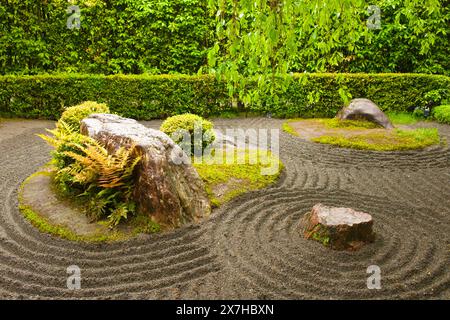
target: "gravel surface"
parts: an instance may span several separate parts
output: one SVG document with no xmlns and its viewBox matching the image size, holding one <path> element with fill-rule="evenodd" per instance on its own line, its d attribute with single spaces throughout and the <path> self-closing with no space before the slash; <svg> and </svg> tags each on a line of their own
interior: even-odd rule
<svg viewBox="0 0 450 320">
<path fill-rule="evenodd" d="M 450 152 L 446 149 L 400 152 L 373 152 L 343 149 L 311 143 L 281 132 L 280 139 L 280 156 L 286 168 L 279 182 L 273 187 L 244 195 L 214 211 L 212 217 L 201 225 L 184 227 L 171 233 L 141 236 L 126 242 L 107 244 L 87 244 L 70 242 L 41 233 L 24 220 L 18 209 L 17 190 L 23 180 L 48 161 L 50 148 L 35 135 L 54 125 L 47 121 L 0 122 L 0 298 L 63 299 L 75 298 L 114 299 L 309 299 L 450 299 Z M 318 202 L 334 206 L 347 206 L 373 215 L 378 240 L 357 252 L 340 252 L 327 249 L 317 242 L 302 239 L 297 228 L 298 220 Z M 282 120 L 258 118 L 215 120 L 216 128 L 281 128 Z M 71 291 L 66 288 L 67 266 L 76 265 L 81 268 L 81 290 Z M 376 264 L 381 268 L 381 290 L 367 290 L 367 267 Z M 450 126 L 439 125 L 440 133 L 450 141 Z M 160 121 L 143 122 L 157 129 Z M 416 126 L 434 126 L 438 124 L 420 123 Z"/>
</svg>

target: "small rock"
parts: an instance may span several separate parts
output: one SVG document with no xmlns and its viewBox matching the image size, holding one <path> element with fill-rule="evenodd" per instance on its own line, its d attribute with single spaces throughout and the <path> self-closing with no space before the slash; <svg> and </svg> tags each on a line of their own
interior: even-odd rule
<svg viewBox="0 0 450 320">
<path fill-rule="evenodd" d="M 375 103 L 368 99 L 358 98 L 360 99 L 353 99 L 347 107 L 345 107 L 339 111 L 336 117 L 342 120 L 347 120 L 364 119 L 378 124 L 382 126 L 387 129 L 391 129 L 394 128 L 388 117 L 387 117 Z"/>
<path fill-rule="evenodd" d="M 316 204 L 309 213 L 305 214 L 300 223 L 301 229 L 305 238 L 309 239 L 313 239 L 335 250 L 357 250 L 365 244 L 374 241 L 375 237 L 372 229 L 373 223 L 372 215 L 362 212 L 356 211 L 350 208 L 330 207 L 320 204 Z"/>
</svg>

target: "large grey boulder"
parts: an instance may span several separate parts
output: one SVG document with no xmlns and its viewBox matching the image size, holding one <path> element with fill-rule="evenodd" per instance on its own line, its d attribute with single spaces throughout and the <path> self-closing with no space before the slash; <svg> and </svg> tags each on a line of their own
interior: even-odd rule
<svg viewBox="0 0 450 320">
<path fill-rule="evenodd" d="M 363 212 L 356 211 L 350 208 L 336 207 L 330 207 L 319 203 L 314 206 L 311 211 L 303 216 L 300 222 L 301 230 L 305 238 L 316 240 L 333 249 L 340 250 L 357 250 L 367 243 L 373 242 L 376 237 L 372 229 L 373 225 L 373 220 L 370 214 Z"/>
<path fill-rule="evenodd" d="M 353 99 L 348 106 L 345 107 L 338 112 L 337 117 L 342 120 L 360 119 L 364 119 L 378 124 L 382 126 L 387 129 L 392 129 L 393 126 L 389 119 L 381 110 L 375 103 L 368 99 L 360 98 L 356 99 Z"/>
<path fill-rule="evenodd" d="M 148 128 L 133 120 L 110 114 L 94 114 L 81 121 L 81 133 L 102 143 L 110 153 L 121 147 L 128 147 L 135 145 L 137 150 L 142 157 L 141 163 L 138 167 L 133 196 L 140 211 L 150 215 L 153 221 L 170 228 L 175 228 L 189 222 L 197 222 L 210 215 L 211 210 L 210 203 L 205 190 L 203 182 L 196 171 L 190 163 L 189 159 L 179 146 L 172 141 L 167 135 L 160 131 Z"/>
</svg>

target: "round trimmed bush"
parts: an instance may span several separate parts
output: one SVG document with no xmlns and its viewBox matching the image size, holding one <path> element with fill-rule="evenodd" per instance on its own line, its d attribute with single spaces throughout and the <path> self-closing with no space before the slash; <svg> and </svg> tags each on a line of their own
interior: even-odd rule
<svg viewBox="0 0 450 320">
<path fill-rule="evenodd" d="M 433 110 L 433 115 L 435 119 L 439 122 L 443 123 L 450 124 L 450 105 L 440 105 L 442 106 L 435 107 Z"/>
<path fill-rule="evenodd" d="M 161 125 L 160 130 L 165 133 L 173 139 L 175 143 L 179 144 L 185 152 L 190 147 L 186 144 L 187 142 L 184 136 L 186 134 L 190 134 L 190 140 L 189 142 L 192 155 L 196 145 L 198 149 L 203 150 L 215 140 L 215 135 L 213 129 L 213 123 L 195 114 L 184 114 L 182 115 L 178 115 L 167 118 Z"/>
<path fill-rule="evenodd" d="M 103 103 L 99 103 L 91 101 L 87 101 L 75 106 L 69 107 L 64 111 L 59 121 L 57 122 L 64 122 L 69 126 L 76 131 L 79 131 L 81 122 L 82 120 L 92 114 L 97 113 L 110 113 L 109 107 Z"/>
</svg>

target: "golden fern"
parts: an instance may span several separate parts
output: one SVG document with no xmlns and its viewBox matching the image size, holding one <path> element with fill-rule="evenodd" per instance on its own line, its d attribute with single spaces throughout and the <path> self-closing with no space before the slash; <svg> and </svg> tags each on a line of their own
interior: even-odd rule
<svg viewBox="0 0 450 320">
<path fill-rule="evenodd" d="M 99 187 L 106 188 L 115 188 L 123 186 L 127 184 L 133 173 L 134 169 L 141 159 L 141 157 L 136 155 L 134 144 L 129 148 L 119 148 L 115 153 L 111 154 L 101 145 L 94 140 L 85 146 L 77 144 L 72 144 L 84 154 L 80 154 L 69 151 L 64 153 L 75 160 L 75 164 L 70 167 L 67 172 L 72 175 L 77 182 L 84 183 L 92 183 L 96 181 Z"/>
<path fill-rule="evenodd" d="M 122 147 L 110 155 L 104 145 L 89 137 L 82 135 L 60 120 L 58 127 L 52 130 L 46 130 L 53 135 L 37 135 L 56 149 L 53 153 L 53 161 L 57 169 L 55 180 L 60 189 L 69 194 L 72 193 L 87 199 L 87 212 L 94 220 L 107 215 L 111 225 L 116 225 L 130 213 L 134 213 L 136 209 L 131 197 L 133 189 L 133 172 L 141 159 L 134 144 L 128 148 Z"/>
<path fill-rule="evenodd" d="M 54 136 L 50 136 L 42 134 L 37 134 L 38 138 L 39 137 L 48 143 L 48 144 L 56 149 L 63 143 L 70 140 L 73 136 L 73 134 L 77 134 L 73 128 L 64 122 L 61 121 L 61 122 L 57 128 L 50 130 L 51 129 L 46 129 L 47 132 L 53 135 Z"/>
</svg>

